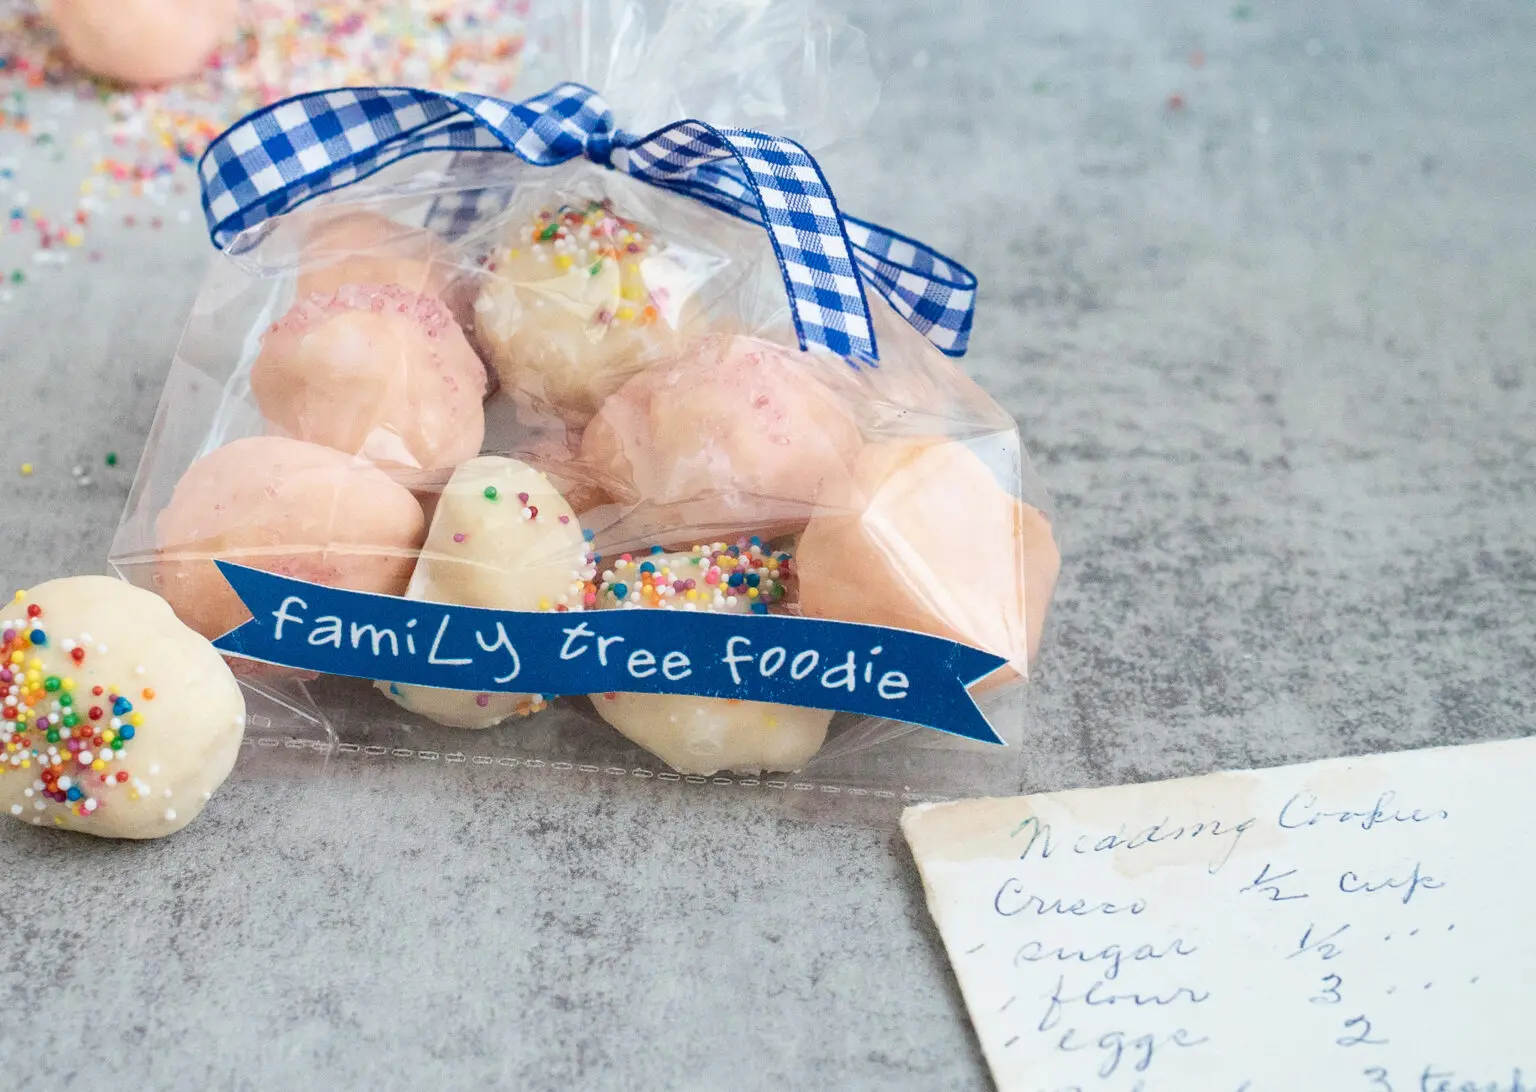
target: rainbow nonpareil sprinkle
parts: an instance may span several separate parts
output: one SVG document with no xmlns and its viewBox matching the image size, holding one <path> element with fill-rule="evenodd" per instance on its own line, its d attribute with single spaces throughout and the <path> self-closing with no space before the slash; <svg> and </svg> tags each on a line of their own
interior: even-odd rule
<svg viewBox="0 0 1536 1092">
<path fill-rule="evenodd" d="M 515 232 L 514 244 L 499 251 L 488 265 L 489 271 L 531 259 L 535 269 L 555 277 L 578 269 L 595 279 L 610 271 L 618 274 L 610 278 L 612 297 L 597 304 L 591 319 L 603 327 L 617 322 L 650 325 L 657 321 L 666 298 L 666 289 L 648 287 L 641 262 L 659 249 L 655 240 L 639 225 L 616 214 L 608 201 L 593 201 L 581 207 L 566 205 L 540 211 L 528 225 Z"/>
<path fill-rule="evenodd" d="M 245 0 L 229 40 L 199 76 L 163 88 L 125 89 L 94 79 L 73 66 L 34 0 L 0 0 L 0 277 L 0 304 L 26 280 L 22 264 L 66 264 L 114 204 L 135 210 L 112 220 L 126 228 L 166 229 L 173 221 L 156 213 L 163 205 L 175 204 L 174 224 L 189 231 L 199 230 L 192 203 L 198 187 L 193 165 L 211 140 L 245 113 L 300 92 L 333 86 L 401 84 L 506 96 L 515 82 L 523 49 L 528 0 L 378 0 L 363 5 L 322 0 Z"/>
<path fill-rule="evenodd" d="M 660 545 L 643 554 L 626 553 L 615 559 L 585 603 L 589 609 L 653 608 L 765 614 L 788 595 L 788 582 L 793 576 L 793 561 L 790 553 L 770 551 L 755 536 L 730 545 L 723 543 L 696 545 L 689 552 L 669 554 Z"/>
<path fill-rule="evenodd" d="M 154 701 L 154 689 L 141 686 L 135 690 L 115 685 L 78 686 L 74 675 L 84 669 L 91 657 L 108 651 L 84 634 L 71 637 L 47 633 L 43 608 L 32 603 L 20 617 L 0 621 L 0 767 L 0 777 L 20 777 L 32 781 L 23 794 L 25 802 L 11 805 L 12 816 L 29 820 L 28 808 L 42 815 L 53 805 L 84 819 L 94 815 L 119 791 L 135 800 L 151 791 L 148 784 L 128 770 L 132 743 L 146 722 L 140 705 Z M 20 606 L 25 597 L 19 593 L 15 603 Z"/>
</svg>

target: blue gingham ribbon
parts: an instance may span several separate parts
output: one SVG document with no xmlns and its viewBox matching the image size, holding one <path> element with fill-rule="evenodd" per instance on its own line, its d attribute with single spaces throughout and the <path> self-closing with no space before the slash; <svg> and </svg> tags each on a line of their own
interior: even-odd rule
<svg viewBox="0 0 1536 1092">
<path fill-rule="evenodd" d="M 300 95 L 249 114 L 210 145 L 199 164 L 204 208 L 214 244 L 222 248 L 244 231 L 319 195 L 352 184 L 407 156 L 434 151 L 508 151 L 533 166 L 553 166 L 582 157 L 764 226 L 780 265 L 800 345 L 817 344 L 845 357 L 877 359 L 877 347 L 864 295 L 866 282 L 931 343 L 950 356 L 965 353 L 978 285 L 972 273 L 929 247 L 875 224 L 841 213 L 814 157 L 796 142 L 749 130 L 717 128 L 696 120 L 679 121 L 638 138 L 617 129 L 610 108 L 594 90 L 569 82 L 518 104 L 471 93 L 441 93 L 401 87 L 347 88 Z M 432 226 L 453 236 L 486 214 L 479 196 L 470 192 L 435 208 Z"/>
</svg>

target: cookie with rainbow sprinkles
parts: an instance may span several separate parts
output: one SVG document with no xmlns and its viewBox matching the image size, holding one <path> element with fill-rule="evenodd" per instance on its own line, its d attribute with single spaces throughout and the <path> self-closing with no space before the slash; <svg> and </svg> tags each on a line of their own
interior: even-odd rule
<svg viewBox="0 0 1536 1092">
<path fill-rule="evenodd" d="M 245 727 L 245 701 L 231 671 L 212 644 L 179 621 L 160 597 L 109 577 L 83 576 L 51 581 L 17 594 L 0 620 L 0 810 L 31 825 L 56 827 L 108 838 L 149 839 L 173 834 L 192 822 L 226 779 L 238 754 Z"/>
<path fill-rule="evenodd" d="M 613 727 L 682 774 L 711 775 L 723 770 L 745 773 L 797 770 L 823 746 L 833 712 L 772 703 L 682 695 L 608 693 L 591 695 L 595 710 Z M 602 571 L 592 604 L 595 609 L 659 609 L 761 615 L 782 612 L 793 596 L 794 562 L 789 552 L 771 550 L 755 537 L 724 543 L 701 544 L 673 554 L 658 545 L 641 554 L 623 554 Z"/>
<path fill-rule="evenodd" d="M 569 504 L 546 475 L 523 461 L 500 456 L 482 456 L 462 464 L 446 485 L 437 504 L 430 530 L 406 592 L 406 598 L 504 610 L 567 612 L 585 610 L 595 595 L 595 566 L 586 535 Z M 452 728 L 487 729 L 513 716 L 528 716 L 548 705 L 545 695 L 522 693 L 477 693 L 380 681 L 377 688 L 401 707 Z"/>
<path fill-rule="evenodd" d="M 593 200 L 539 210 L 529 219 L 509 223 L 487 261 L 483 285 L 474 306 L 474 328 L 479 345 L 500 376 L 502 384 L 579 427 L 593 416 L 601 402 L 650 356 L 675 346 L 678 335 L 698 322 L 701 287 L 717 272 L 718 261 L 669 244 L 644 226 L 619 214 L 608 200 Z"/>
</svg>

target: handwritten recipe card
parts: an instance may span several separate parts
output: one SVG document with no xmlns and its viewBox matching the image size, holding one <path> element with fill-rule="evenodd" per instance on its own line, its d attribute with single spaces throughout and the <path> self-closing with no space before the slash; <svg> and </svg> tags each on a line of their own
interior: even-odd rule
<svg viewBox="0 0 1536 1092">
<path fill-rule="evenodd" d="M 1536 738 L 1111 788 L 919 806 L 906 810 L 903 826 L 996 1084 L 1008 1092 L 1536 1092 Z"/>
</svg>

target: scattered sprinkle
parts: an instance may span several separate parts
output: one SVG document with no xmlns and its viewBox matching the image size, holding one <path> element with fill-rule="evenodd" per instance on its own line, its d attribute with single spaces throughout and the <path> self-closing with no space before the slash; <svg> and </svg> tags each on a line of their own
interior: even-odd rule
<svg viewBox="0 0 1536 1092">
<path fill-rule="evenodd" d="M 341 0 L 243 0 L 240 30 L 198 76 L 161 88 L 125 89 L 93 78 L 74 68 L 35 0 L 0 0 L 0 262 L 14 269 L 17 263 L 8 251 L 20 244 L 32 250 L 31 260 L 50 268 L 68 263 L 71 250 L 84 247 L 97 224 L 196 232 L 197 159 L 218 134 L 249 111 L 315 88 L 375 84 L 470 90 L 504 97 L 513 90 L 523 46 L 529 0 L 379 0 L 363 6 Z M 35 206 L 25 184 L 33 165 L 46 169 L 45 199 Z M 29 279 L 18 269 L 7 275 L 0 267 L 0 276 L 19 286 Z M 103 251 L 92 245 L 87 260 L 101 262 Z M 134 248 L 124 247 L 123 261 L 134 260 Z"/>
</svg>

